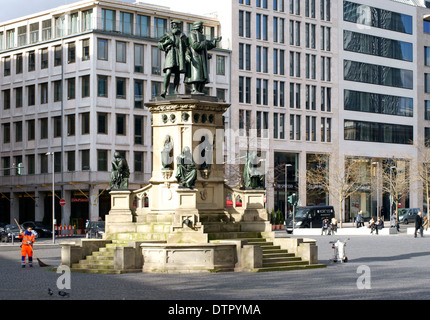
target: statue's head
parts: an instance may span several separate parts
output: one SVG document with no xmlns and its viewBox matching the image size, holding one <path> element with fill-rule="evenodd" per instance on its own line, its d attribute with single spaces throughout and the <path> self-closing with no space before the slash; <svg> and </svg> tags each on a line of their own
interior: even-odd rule
<svg viewBox="0 0 430 320">
<path fill-rule="evenodd" d="M 116 159 L 120 159 L 121 158 L 121 154 L 119 152 L 115 152 L 114 154 L 114 158 Z"/>
<path fill-rule="evenodd" d="M 181 23 L 182 25 L 181 21 L 177 20 L 172 20 L 171 23 L 171 27 L 172 31 L 176 31 L 181 29 Z"/>
<path fill-rule="evenodd" d="M 185 146 L 183 150 L 184 154 L 190 154 L 190 148 L 187 146 Z"/>
<path fill-rule="evenodd" d="M 202 31 L 203 29 L 203 22 L 199 21 L 195 22 L 194 21 L 192 28 L 192 30 L 197 30 Z"/>
</svg>

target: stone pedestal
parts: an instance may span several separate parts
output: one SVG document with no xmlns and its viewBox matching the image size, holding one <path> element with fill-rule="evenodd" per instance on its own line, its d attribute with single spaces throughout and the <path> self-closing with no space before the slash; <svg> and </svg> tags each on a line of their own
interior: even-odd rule
<svg viewBox="0 0 430 320">
<path fill-rule="evenodd" d="M 111 198 L 111 209 L 108 215 L 105 217 L 106 221 L 106 234 L 124 232 L 136 232 L 136 227 L 134 223 L 132 208 L 133 208 L 133 201 L 132 192 L 128 190 L 115 190 L 110 192 Z"/>
</svg>

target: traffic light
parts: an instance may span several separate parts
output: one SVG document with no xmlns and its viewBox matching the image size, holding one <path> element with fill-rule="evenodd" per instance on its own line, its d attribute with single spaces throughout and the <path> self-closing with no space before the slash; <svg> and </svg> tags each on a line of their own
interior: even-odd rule
<svg viewBox="0 0 430 320">
<path fill-rule="evenodd" d="M 23 167 L 22 163 L 18 163 L 17 168 L 17 175 L 22 175 L 22 167 Z"/>
<path fill-rule="evenodd" d="M 289 196 L 288 197 L 288 203 L 292 204 L 293 202 L 293 196 L 291 195 Z"/>
</svg>

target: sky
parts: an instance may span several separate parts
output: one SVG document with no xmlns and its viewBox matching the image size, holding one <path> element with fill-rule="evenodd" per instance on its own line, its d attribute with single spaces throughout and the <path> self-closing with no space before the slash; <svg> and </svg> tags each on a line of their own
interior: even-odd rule
<svg viewBox="0 0 430 320">
<path fill-rule="evenodd" d="M 0 22 L 2 22 L 35 13 L 48 10 L 57 7 L 79 1 L 80 0 L 0 0 Z M 185 12 L 189 11 L 184 5 L 184 1 L 174 0 L 144 0 L 141 2 L 150 3 L 157 3 L 169 6 L 172 10 L 176 10 Z M 193 10 L 196 14 L 201 9 L 206 11 L 208 6 L 208 2 L 202 1 L 201 6 L 203 8 L 198 8 L 194 7 Z M 132 3 L 136 2 L 136 0 L 121 0 L 119 1 Z"/>
</svg>

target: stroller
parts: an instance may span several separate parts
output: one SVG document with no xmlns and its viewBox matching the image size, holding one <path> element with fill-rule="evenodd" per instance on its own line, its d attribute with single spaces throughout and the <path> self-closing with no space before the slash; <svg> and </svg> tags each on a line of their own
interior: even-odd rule
<svg viewBox="0 0 430 320">
<path fill-rule="evenodd" d="M 348 261 L 348 259 L 345 253 L 346 240 L 342 241 L 339 240 L 335 241 L 329 241 L 331 242 L 328 242 L 332 244 L 332 248 L 334 251 L 333 259 L 329 260 L 335 262 L 341 261 L 339 262 L 343 263 Z M 346 239 L 349 240 L 349 239 L 350 238 Z"/>
</svg>

